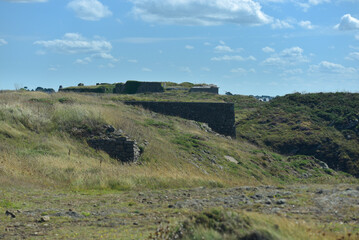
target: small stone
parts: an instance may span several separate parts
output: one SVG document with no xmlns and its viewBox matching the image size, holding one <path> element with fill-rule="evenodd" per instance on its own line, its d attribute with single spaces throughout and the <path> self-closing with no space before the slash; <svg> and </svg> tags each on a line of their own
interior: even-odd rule
<svg viewBox="0 0 359 240">
<path fill-rule="evenodd" d="M 11 217 L 12 218 L 16 218 L 16 215 L 13 213 L 7 210 L 6 209 L 5 215 Z"/>
<path fill-rule="evenodd" d="M 282 205 L 286 203 L 286 200 L 284 199 L 280 199 L 277 201 L 276 202 L 277 205 Z"/>
<path fill-rule="evenodd" d="M 38 223 L 39 221 L 41 223 L 50 221 L 50 217 L 48 216 L 43 216 L 39 219 Z"/>
</svg>

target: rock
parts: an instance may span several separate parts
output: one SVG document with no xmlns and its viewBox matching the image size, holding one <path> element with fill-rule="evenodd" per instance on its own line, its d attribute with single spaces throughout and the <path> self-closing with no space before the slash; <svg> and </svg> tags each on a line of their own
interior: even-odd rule
<svg viewBox="0 0 359 240">
<path fill-rule="evenodd" d="M 39 219 L 38 223 L 39 221 L 41 223 L 50 221 L 50 217 L 48 216 L 43 216 Z"/>
<path fill-rule="evenodd" d="M 12 218 L 16 218 L 15 214 L 7 210 L 6 209 L 5 215 Z"/>
<path fill-rule="evenodd" d="M 226 160 L 227 160 L 233 163 L 238 164 L 238 161 L 232 157 L 230 156 L 224 156 Z"/>
<path fill-rule="evenodd" d="M 280 199 L 276 201 L 277 206 L 278 205 L 282 205 L 286 203 L 286 200 L 284 199 Z"/>
<path fill-rule="evenodd" d="M 318 165 L 323 169 L 329 169 L 329 167 L 326 163 L 322 161 L 318 161 Z"/>
</svg>

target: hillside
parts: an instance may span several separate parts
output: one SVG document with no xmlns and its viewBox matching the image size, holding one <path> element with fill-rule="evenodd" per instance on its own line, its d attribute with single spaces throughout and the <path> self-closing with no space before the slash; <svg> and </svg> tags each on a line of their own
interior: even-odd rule
<svg viewBox="0 0 359 240">
<path fill-rule="evenodd" d="M 180 90 L 161 93 L 126 95 L 102 94 L 55 93 L 51 94 L 23 91 L 0 93 L 0 208 L 0 220 L 7 226 L 0 229 L 0 238 L 79 239 L 151 239 L 151 236 L 176 234 L 177 226 L 197 218 L 201 219 L 193 230 L 185 229 L 183 239 L 192 239 L 192 234 L 207 234 L 215 239 L 222 239 L 224 235 L 235 239 L 237 233 L 248 237 L 259 232 L 277 239 L 309 239 L 321 239 L 323 233 L 330 239 L 336 239 L 348 233 L 358 234 L 356 197 L 359 193 L 357 179 L 345 173 L 328 168 L 312 154 L 282 152 L 259 136 L 267 131 L 260 127 L 259 119 L 253 117 L 261 113 L 268 118 L 278 111 L 281 116 L 289 115 L 293 104 L 289 101 L 291 95 L 277 99 L 267 105 L 247 96 L 227 96 L 195 93 L 191 94 Z M 237 122 L 237 140 L 211 132 L 206 125 L 177 117 L 167 116 L 121 103 L 128 100 L 188 101 L 234 102 Z M 104 152 L 90 148 L 85 136 L 97 134 L 104 125 L 120 129 L 130 138 L 136 141 L 142 153 L 136 164 L 123 163 L 111 158 Z M 340 138 L 342 134 L 340 124 L 330 126 L 324 121 L 315 122 L 317 111 L 300 102 L 301 112 L 294 110 L 300 120 L 306 119 L 321 128 L 314 135 L 325 129 L 326 136 Z M 214 227 L 237 228 L 231 218 L 236 219 L 249 219 L 245 232 L 227 232 Z M 337 209 L 335 213 L 326 210 L 336 208 L 339 200 L 345 207 Z M 208 212 L 212 207 L 222 207 L 231 211 L 216 210 Z M 214 214 L 219 214 L 220 218 L 206 219 Z M 342 147 L 353 146 L 338 140 Z M 283 132 L 296 131 L 283 126 Z M 244 209 L 256 213 L 244 213 Z M 332 102 L 337 101 L 335 93 Z M 356 111 L 354 105 L 349 111 Z M 297 219 L 304 220 L 299 225 Z M 300 231 L 300 235 L 293 234 Z"/>
<path fill-rule="evenodd" d="M 43 184 L 71 186 L 77 188 L 132 189 L 202 186 L 233 186 L 243 182 L 256 184 L 301 181 L 302 169 L 294 167 L 297 161 L 304 161 L 310 167 L 317 160 L 306 157 L 289 158 L 257 147 L 244 140 L 232 140 L 206 132 L 200 124 L 175 117 L 164 116 L 135 107 L 127 106 L 118 101 L 113 101 L 117 96 L 95 96 L 66 93 L 49 94 L 26 92 L 1 93 L 1 127 L 0 131 L 3 171 L 7 178 L 22 179 Z M 145 149 L 138 166 L 119 165 L 105 153 L 96 151 L 88 146 L 84 139 L 73 134 L 74 129 L 86 129 L 94 132 L 104 124 L 109 124 L 122 130 Z M 319 182 L 331 176 L 318 166 L 317 168 L 308 169 Z M 228 156 L 235 161 L 227 160 Z"/>
<path fill-rule="evenodd" d="M 304 155 L 313 156 L 327 163 L 331 168 L 347 172 L 359 178 L 359 94 L 345 93 L 331 93 L 301 94 L 297 93 L 275 98 L 269 103 L 264 103 L 248 116 L 237 122 L 237 134 L 242 137 L 260 146 L 266 146 L 282 154 L 295 155 L 299 154 Z"/>
</svg>

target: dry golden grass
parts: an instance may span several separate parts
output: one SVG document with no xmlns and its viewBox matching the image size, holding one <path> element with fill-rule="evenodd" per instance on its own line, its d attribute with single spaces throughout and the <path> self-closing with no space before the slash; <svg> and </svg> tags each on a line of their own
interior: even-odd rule
<svg viewBox="0 0 359 240">
<path fill-rule="evenodd" d="M 0 171 L 8 178 L 25 180 L 30 183 L 48 186 L 65 187 L 76 189 L 110 189 L 114 190 L 176 188 L 202 186 L 225 186 L 267 184 L 279 184 L 278 179 L 266 173 L 266 169 L 257 165 L 253 162 L 259 157 L 252 153 L 259 149 L 245 141 L 237 140 L 232 140 L 202 131 L 196 123 L 178 118 L 165 116 L 148 111 L 138 107 L 127 106 L 119 102 L 113 102 L 109 96 L 66 93 L 47 94 L 36 92 L 7 92 L 0 94 L 0 158 L 1 166 Z M 140 144 L 148 143 L 141 158 L 141 165 L 121 164 L 109 158 L 107 154 L 90 149 L 84 139 L 75 138 L 69 133 L 73 127 L 85 126 L 92 128 L 104 123 L 109 124 L 121 129 Z M 241 164 L 235 166 L 223 158 L 226 154 L 240 160 Z M 214 156 L 216 163 L 212 163 L 209 159 L 209 155 Z M 203 154 L 203 149 L 209 151 L 210 155 Z M 193 136 L 201 140 L 193 140 Z M 193 147 L 191 141 L 195 141 Z"/>
</svg>

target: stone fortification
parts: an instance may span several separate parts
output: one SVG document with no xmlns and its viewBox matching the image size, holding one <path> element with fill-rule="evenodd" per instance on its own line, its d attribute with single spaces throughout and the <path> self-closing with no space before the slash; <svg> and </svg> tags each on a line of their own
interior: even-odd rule
<svg viewBox="0 0 359 240">
<path fill-rule="evenodd" d="M 122 162 L 137 162 L 140 156 L 140 150 L 136 142 L 125 136 L 121 130 L 117 130 L 111 126 L 105 125 L 104 130 L 101 134 L 87 138 L 87 142 L 92 148 L 106 152 L 109 156 Z"/>
<path fill-rule="evenodd" d="M 219 88 L 215 85 L 205 85 L 201 86 L 197 86 L 193 87 L 188 91 L 192 93 L 193 92 L 205 92 L 209 93 L 218 94 L 219 90 Z"/>
<path fill-rule="evenodd" d="M 129 101 L 124 103 L 126 104 L 140 106 L 146 109 L 166 115 L 177 116 L 187 119 L 196 121 L 201 122 L 207 123 L 210 128 L 214 131 L 223 135 L 234 137 L 236 136 L 235 128 L 235 124 L 234 103 L 216 103 L 194 102 L 157 102 L 135 101 Z"/>
<path fill-rule="evenodd" d="M 125 84 L 121 83 L 116 84 L 113 93 L 122 94 L 132 94 L 143 93 L 158 92 L 162 92 L 165 90 L 162 86 L 161 82 L 147 82 L 131 81 L 127 81 Z"/>
</svg>

